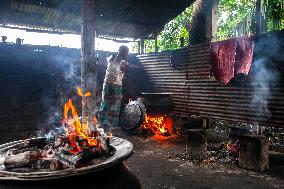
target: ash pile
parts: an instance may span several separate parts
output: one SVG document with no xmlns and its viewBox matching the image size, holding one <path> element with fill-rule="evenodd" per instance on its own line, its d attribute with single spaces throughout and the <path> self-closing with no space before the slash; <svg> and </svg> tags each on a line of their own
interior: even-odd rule
<svg viewBox="0 0 284 189">
<path fill-rule="evenodd" d="M 183 159 L 187 159 L 196 163 L 227 163 L 239 165 L 240 160 L 241 140 L 240 140 L 243 136 L 250 135 L 255 132 L 255 126 L 251 124 L 244 123 L 232 121 L 224 121 L 212 119 L 210 124 L 210 128 L 208 129 L 198 136 L 202 136 L 206 139 L 206 143 L 191 133 L 186 133 L 187 137 L 186 141 L 187 141 L 186 147 L 183 153 L 178 155 Z M 269 158 L 283 159 L 284 155 L 284 128 L 276 128 L 268 127 L 266 128 L 262 128 L 261 136 L 265 137 L 268 141 L 269 149 Z M 190 146 L 190 138 L 194 141 L 194 145 L 198 147 L 197 149 L 193 149 L 192 144 Z M 196 144 L 198 140 L 201 141 L 200 144 Z M 196 157 L 192 155 L 197 153 Z M 259 136 L 256 133 L 255 136 Z"/>
<path fill-rule="evenodd" d="M 233 163 L 239 164 L 240 141 L 239 139 L 241 136 L 257 132 L 253 130 L 255 128 L 254 125 L 232 121 L 227 121 L 213 120 L 212 122 L 211 129 L 208 130 L 206 134 L 208 142 L 208 157 L 209 161 L 215 161 Z M 284 129 L 278 128 L 267 127 L 262 129 L 261 133 L 269 142 L 269 150 L 270 154 L 276 152 L 276 151 L 280 153 L 284 154 L 283 148 L 284 146 Z"/>
</svg>

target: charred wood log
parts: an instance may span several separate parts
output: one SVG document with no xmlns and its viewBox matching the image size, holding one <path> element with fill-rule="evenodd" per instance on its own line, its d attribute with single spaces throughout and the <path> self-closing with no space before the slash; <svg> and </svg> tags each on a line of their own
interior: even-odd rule
<svg viewBox="0 0 284 189">
<path fill-rule="evenodd" d="M 38 148 L 36 147 L 28 147 L 30 148 L 17 149 L 13 148 L 15 149 L 11 149 L 7 151 L 6 156 L 15 155 L 29 151 L 38 151 Z"/>
<path fill-rule="evenodd" d="M 73 154 L 69 151 L 65 150 L 59 150 L 57 151 L 56 151 L 54 156 L 56 160 L 57 160 L 62 163 L 65 167 L 74 168 L 78 166 L 81 159 L 81 157 L 77 155 Z"/>
<path fill-rule="evenodd" d="M 53 171 L 59 170 L 63 168 L 64 166 L 61 162 L 54 159 L 53 159 L 50 164 L 50 170 Z"/>
<path fill-rule="evenodd" d="M 79 153 L 75 154 L 71 153 L 69 150 L 63 149 L 59 150 L 55 152 L 54 158 L 64 165 L 66 167 L 71 168 L 75 168 L 79 166 L 84 163 L 88 162 L 95 158 L 99 158 L 105 154 L 98 148 L 88 148 L 90 149 L 80 151 Z"/>
<path fill-rule="evenodd" d="M 17 155 L 8 155 L 5 157 L 4 164 L 7 169 L 16 168 L 24 167 L 28 167 L 32 165 L 30 164 L 35 161 L 40 159 L 41 157 L 41 153 L 38 151 L 24 151 L 26 152 L 15 154 Z"/>
<path fill-rule="evenodd" d="M 41 170 L 46 169 L 46 170 L 50 169 L 51 165 L 52 159 L 40 159 L 37 161 L 35 161 L 31 164 L 31 168 L 37 170 Z"/>
<path fill-rule="evenodd" d="M 1 151 L 3 151 L 1 152 L 6 151 L 10 149 L 14 149 L 12 148 L 19 150 L 24 149 L 37 147 L 37 148 L 41 149 L 43 148 L 48 144 L 46 138 L 35 138 L 37 139 L 26 140 L 19 144 L 20 143 L 14 143 L 16 144 L 11 143 L 11 145 L 8 145 L 2 148 Z"/>
</svg>

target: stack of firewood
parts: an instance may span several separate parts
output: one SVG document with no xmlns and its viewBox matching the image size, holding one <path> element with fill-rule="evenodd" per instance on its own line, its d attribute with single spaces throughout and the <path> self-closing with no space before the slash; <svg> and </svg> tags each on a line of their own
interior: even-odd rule
<svg viewBox="0 0 284 189">
<path fill-rule="evenodd" d="M 96 158 L 100 158 L 106 156 L 109 152 L 109 138 L 103 135 L 97 134 L 95 138 L 97 141 L 97 145 L 93 146 L 88 145 L 88 142 L 83 138 L 79 136 L 76 136 L 76 144 L 80 150 L 77 150 L 75 154 L 70 145 L 68 136 L 64 135 L 57 137 L 54 141 L 50 142 L 44 138 L 40 138 L 32 140 L 28 140 L 24 144 L 16 145 L 8 150 L 4 157 L 5 158 L 4 163 L 6 169 L 23 170 L 29 169 L 36 170 L 49 170 L 53 171 L 62 169 L 67 168 L 75 168 L 91 160 Z"/>
</svg>

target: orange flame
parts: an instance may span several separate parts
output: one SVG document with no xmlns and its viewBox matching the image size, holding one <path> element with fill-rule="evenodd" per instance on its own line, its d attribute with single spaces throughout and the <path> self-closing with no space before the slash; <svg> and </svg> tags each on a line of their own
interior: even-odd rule
<svg viewBox="0 0 284 189">
<path fill-rule="evenodd" d="M 77 145 L 76 140 L 77 137 L 81 137 L 85 139 L 87 142 L 89 147 L 97 146 L 98 143 L 96 139 L 91 137 L 91 131 L 89 127 L 88 121 L 88 117 L 86 117 L 86 123 L 81 123 L 81 121 L 79 117 L 76 109 L 72 101 L 72 99 L 69 99 L 67 103 L 65 103 L 64 108 L 64 118 L 63 123 L 66 123 L 67 126 L 66 131 L 67 136 L 69 136 L 69 143 L 72 148 L 71 152 L 74 153 L 81 151 L 80 146 Z M 71 112 L 71 116 L 69 116 L 70 111 Z"/>
<path fill-rule="evenodd" d="M 88 92 L 84 94 L 83 93 L 81 88 L 79 87 L 77 87 L 77 94 L 80 96 L 89 97 L 92 95 L 90 94 L 92 93 Z"/>
<path fill-rule="evenodd" d="M 93 120 L 94 126 L 96 126 L 98 121 L 97 120 L 97 119 L 94 115 Z"/>
<path fill-rule="evenodd" d="M 166 115 L 164 116 L 150 116 L 146 114 L 145 119 L 143 124 L 143 128 L 151 130 L 154 134 L 159 135 L 164 135 L 162 136 L 170 135 L 172 132 L 172 122 Z"/>
<path fill-rule="evenodd" d="M 227 146 L 225 146 L 228 151 L 237 153 L 239 150 L 239 148 L 238 141 L 232 142 L 234 141 L 230 141 L 225 145 Z"/>
</svg>

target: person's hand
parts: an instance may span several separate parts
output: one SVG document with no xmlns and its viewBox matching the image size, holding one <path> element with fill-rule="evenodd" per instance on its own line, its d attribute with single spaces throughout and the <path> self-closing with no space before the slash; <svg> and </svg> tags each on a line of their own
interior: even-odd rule
<svg viewBox="0 0 284 189">
<path fill-rule="evenodd" d="M 124 61 L 121 61 L 120 65 L 120 69 L 124 74 L 128 69 L 129 63 L 127 61 L 123 60 Z"/>
</svg>

